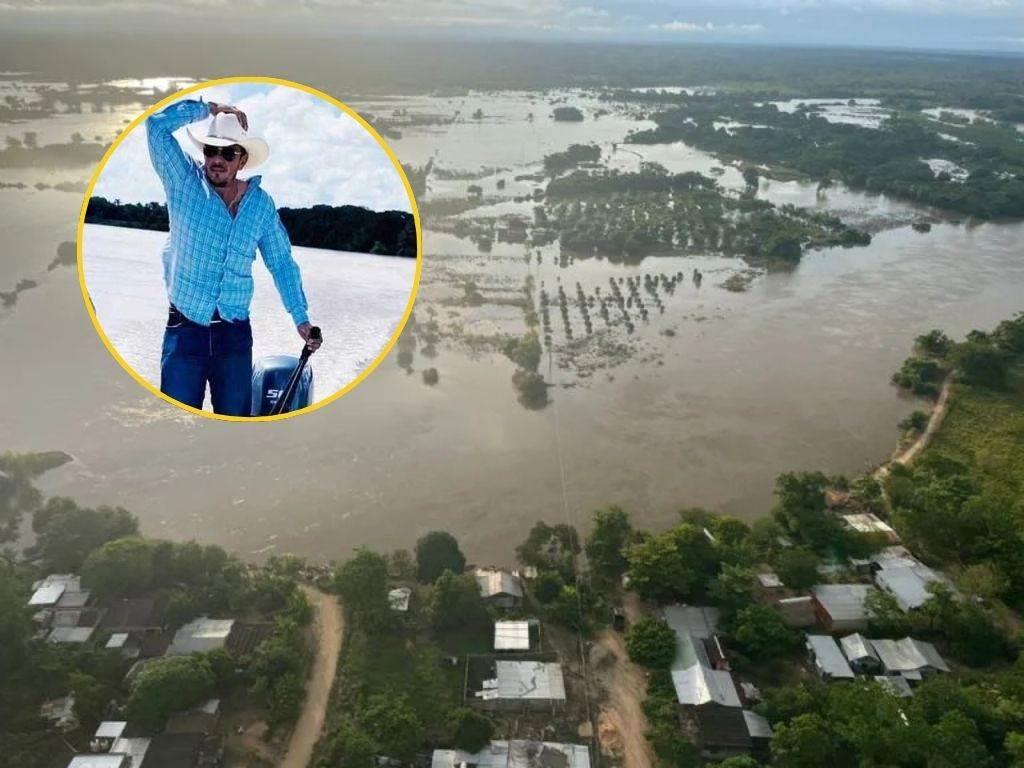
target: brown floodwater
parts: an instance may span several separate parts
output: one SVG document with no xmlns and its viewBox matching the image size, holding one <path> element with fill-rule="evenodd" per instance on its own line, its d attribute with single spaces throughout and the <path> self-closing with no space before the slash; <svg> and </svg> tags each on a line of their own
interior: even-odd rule
<svg viewBox="0 0 1024 768">
<path fill-rule="evenodd" d="M 640 352 L 585 377 L 547 357 L 542 368 L 554 384 L 550 406 L 535 412 L 519 406 L 511 382 L 513 365 L 500 354 L 471 353 L 455 339 L 443 340 L 433 360 L 416 353 L 411 375 L 390 358 L 353 393 L 312 415 L 276 424 L 226 424 L 193 418 L 151 397 L 130 380 L 99 343 L 84 312 L 74 270 L 45 271 L 60 241 L 70 239 L 81 198 L 74 194 L 31 190 L 0 190 L 0 233 L 8 255 L 0 266 L 0 290 L 25 277 L 40 282 L 0 314 L 0 344 L 4 357 L 4 396 L 0 404 L 0 446 L 14 451 L 65 449 L 76 461 L 44 478 L 43 489 L 91 504 L 122 504 L 140 517 L 145 534 L 217 542 L 246 557 L 289 551 L 320 559 L 342 558 L 358 544 L 385 550 L 412 546 L 419 535 L 436 528 L 453 531 L 473 560 L 505 563 L 536 519 L 586 524 L 593 509 L 616 502 L 630 511 L 640 526 L 666 526 L 682 506 L 702 505 L 751 519 L 769 511 L 774 476 L 791 468 L 855 473 L 886 458 L 896 442 L 898 421 L 919 403 L 899 396 L 887 381 L 918 334 L 936 326 L 958 336 L 973 328 L 986 328 L 1024 308 L 1024 224 L 939 224 L 925 235 L 903 226 L 878 233 L 869 247 L 811 252 L 793 272 L 760 275 L 744 293 L 726 292 L 711 275 L 698 290 L 687 278 L 630 340 Z M 595 259 L 525 264 L 522 246 L 501 246 L 488 256 L 450 235 L 428 234 L 419 317 L 432 305 L 441 317 L 454 310 L 442 303 L 458 275 L 493 271 L 515 288 L 530 274 L 547 285 L 607 285 L 607 278 L 681 271 L 740 268 L 720 259 L 655 256 L 628 265 Z M 472 132 L 485 141 L 491 128 L 467 125 L 459 136 L 474 164 L 493 162 Z M 889 202 L 841 189 L 832 194 L 848 205 L 889 210 Z M 517 313 L 484 305 L 476 320 L 513 328 Z M 812 188 L 776 187 L 774 194 L 819 201 Z M 579 125 L 568 126 L 550 147 L 579 140 Z M 437 367 L 441 381 L 429 388 L 419 374 L 427 366 Z M 501 163 L 520 163 L 521 147 L 503 147 Z M 531 98 L 516 95 L 525 110 Z"/>
</svg>

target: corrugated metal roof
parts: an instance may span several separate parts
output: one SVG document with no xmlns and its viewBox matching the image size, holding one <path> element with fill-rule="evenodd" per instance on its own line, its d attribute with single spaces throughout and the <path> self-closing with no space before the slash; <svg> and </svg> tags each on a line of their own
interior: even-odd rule
<svg viewBox="0 0 1024 768">
<path fill-rule="evenodd" d="M 492 741 L 489 746 L 477 753 L 470 753 L 460 750 L 435 750 L 432 755 L 431 768 L 456 768 L 462 764 L 478 766 L 482 768 L 590 768 L 590 757 L 588 748 L 581 745 L 521 740 L 510 741 Z"/>
<path fill-rule="evenodd" d="M 498 698 L 517 700 L 547 700 L 558 701 L 565 700 L 566 696 L 561 666 L 557 663 L 533 661 L 509 661 L 497 660 L 495 664 Z"/>
<path fill-rule="evenodd" d="M 127 726 L 127 722 L 123 721 L 102 721 L 98 727 L 94 735 L 95 739 L 115 739 L 119 738 Z"/>
<path fill-rule="evenodd" d="M 127 643 L 129 637 L 129 633 L 115 633 L 110 636 L 105 646 L 106 649 L 119 649 L 124 647 Z"/>
<path fill-rule="evenodd" d="M 131 759 L 130 765 L 134 768 L 138 768 L 142 766 L 151 742 L 151 738 L 141 737 L 135 737 L 131 738 L 121 737 L 116 740 L 111 748 L 111 753 L 120 753 L 129 755 Z"/>
<path fill-rule="evenodd" d="M 892 676 L 878 675 L 873 678 L 890 693 L 895 696 L 901 698 L 909 698 L 913 696 L 913 692 L 908 681 L 904 678 L 900 676 Z"/>
<path fill-rule="evenodd" d="M 749 735 L 753 738 L 770 738 L 773 734 L 769 721 L 764 717 L 750 710 L 743 710 L 743 714 L 747 727 Z"/>
<path fill-rule="evenodd" d="M 892 567 L 891 562 L 877 572 L 875 578 L 878 585 L 892 594 L 901 608 L 905 611 L 913 610 L 922 606 L 932 595 L 927 586 L 933 583 L 944 583 L 948 584 L 948 580 L 927 566 L 920 562 Z"/>
<path fill-rule="evenodd" d="M 88 642 L 96 627 L 69 627 L 61 626 L 53 629 L 47 639 L 51 643 L 71 643 L 75 644 Z"/>
<path fill-rule="evenodd" d="M 518 598 L 523 598 L 522 586 L 518 577 L 507 571 L 498 569 L 485 569 L 481 568 L 473 572 L 483 597 L 488 598 L 504 595 L 508 595 Z"/>
<path fill-rule="evenodd" d="M 697 706 L 711 702 L 730 707 L 740 707 L 741 703 L 731 673 L 724 670 L 715 670 L 702 664 L 696 664 L 684 670 L 672 670 L 671 675 L 679 704 Z"/>
<path fill-rule="evenodd" d="M 824 676 L 834 679 L 851 679 L 855 677 L 854 673 L 833 637 L 826 635 L 807 635 L 806 645 L 818 669 Z"/>
<path fill-rule="evenodd" d="M 530 650 L 530 644 L 529 621 L 499 621 L 494 624 L 494 650 Z"/>
<path fill-rule="evenodd" d="M 87 754 L 77 755 L 72 758 L 68 764 L 67 768 L 129 768 L 131 764 L 129 755 L 123 754 L 109 754 Z"/>
<path fill-rule="evenodd" d="M 857 633 L 846 636 L 839 641 L 844 654 L 850 662 L 868 658 L 877 659 L 877 655 L 874 651 L 869 640 L 860 633 Z"/>
<path fill-rule="evenodd" d="M 865 605 L 865 600 L 872 587 L 862 584 L 822 584 L 812 587 L 812 593 L 815 599 L 835 622 L 852 622 L 866 620 L 867 616 Z"/>
<path fill-rule="evenodd" d="M 179 628 L 175 634 L 170 646 L 167 650 L 167 655 L 188 655 L 194 653 L 205 652 L 224 647 L 235 622 L 235 619 L 211 619 L 207 617 L 201 617 Z"/>
<path fill-rule="evenodd" d="M 399 612 L 405 612 L 409 610 L 410 601 L 412 592 L 411 588 L 407 587 L 399 587 L 389 591 L 388 596 L 389 606 L 391 610 Z"/>
<path fill-rule="evenodd" d="M 675 632 L 677 640 L 677 654 L 670 667 L 673 681 L 679 703 L 694 706 L 712 702 L 731 707 L 740 707 L 740 701 L 732 676 L 728 671 L 712 669 L 704 642 L 714 636 L 717 629 L 720 615 L 718 609 L 712 607 L 672 605 L 663 608 L 663 615 L 667 624 Z"/>
<path fill-rule="evenodd" d="M 899 640 L 883 639 L 871 641 L 873 648 L 880 658 L 887 673 L 894 674 L 919 673 L 930 669 L 949 672 L 949 667 L 938 653 L 934 646 L 930 643 L 907 637 Z"/>
<path fill-rule="evenodd" d="M 864 533 L 884 533 L 888 535 L 895 535 L 895 530 L 888 524 L 872 513 L 863 513 L 859 514 L 842 515 L 842 519 L 851 529 Z"/>
</svg>

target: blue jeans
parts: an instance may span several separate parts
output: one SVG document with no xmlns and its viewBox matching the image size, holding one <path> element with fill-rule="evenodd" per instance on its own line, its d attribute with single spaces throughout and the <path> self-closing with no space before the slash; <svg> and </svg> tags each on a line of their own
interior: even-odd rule
<svg viewBox="0 0 1024 768">
<path fill-rule="evenodd" d="M 162 347 L 161 374 L 161 392 L 184 404 L 201 410 L 205 397 L 206 386 L 209 382 L 213 411 L 218 414 L 249 417 L 251 402 L 252 350 L 252 332 L 249 320 L 231 322 L 222 320 L 216 312 L 210 326 L 204 326 L 189 320 L 172 306 L 169 316 Z"/>
</svg>

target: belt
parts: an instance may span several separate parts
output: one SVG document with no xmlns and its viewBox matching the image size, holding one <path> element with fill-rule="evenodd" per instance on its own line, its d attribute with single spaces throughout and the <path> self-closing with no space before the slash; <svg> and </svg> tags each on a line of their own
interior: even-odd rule
<svg viewBox="0 0 1024 768">
<path fill-rule="evenodd" d="M 190 323 L 196 325 L 201 325 L 191 320 L 174 305 L 170 303 L 169 308 L 168 325 L 174 326 L 186 323 Z M 215 309 L 214 313 L 209 324 L 231 323 L 232 321 L 222 318 L 219 313 L 219 310 Z M 241 323 L 246 321 L 237 321 Z"/>
</svg>

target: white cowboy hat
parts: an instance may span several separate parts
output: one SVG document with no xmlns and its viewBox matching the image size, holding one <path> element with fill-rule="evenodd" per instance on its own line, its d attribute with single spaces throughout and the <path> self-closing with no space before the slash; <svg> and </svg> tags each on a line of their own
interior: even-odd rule
<svg viewBox="0 0 1024 768">
<path fill-rule="evenodd" d="M 205 145 L 223 147 L 237 144 L 244 148 L 248 156 L 245 167 L 246 171 L 254 169 L 266 161 L 270 153 L 269 146 L 263 138 L 250 137 L 242 127 L 236 114 L 223 112 L 215 115 L 207 122 L 195 130 L 189 125 L 187 131 L 193 142 L 201 149 Z"/>
</svg>

